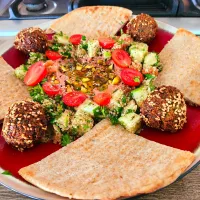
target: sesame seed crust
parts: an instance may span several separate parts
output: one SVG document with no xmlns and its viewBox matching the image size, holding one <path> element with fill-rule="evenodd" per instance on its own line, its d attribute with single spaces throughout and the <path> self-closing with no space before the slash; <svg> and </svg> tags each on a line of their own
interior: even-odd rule
<svg viewBox="0 0 200 200">
<path fill-rule="evenodd" d="M 27 54 L 28 54 L 31 52 L 43 52 L 46 50 L 48 43 L 47 37 L 45 33 L 42 29 L 34 27 L 32 27 L 24 29 L 18 33 L 15 39 L 14 46 L 15 44 L 15 48 Z"/>
<path fill-rule="evenodd" d="M 31 101 L 21 101 L 11 105 L 5 117 L 3 126 L 2 131 L 2 135 L 7 143 L 11 145 L 20 151 L 23 151 L 24 149 L 33 147 L 36 143 L 40 142 L 42 138 L 46 134 L 47 130 L 47 121 L 42 106 L 38 103 Z"/>
<path fill-rule="evenodd" d="M 153 17 L 150 16 L 146 14 L 141 13 L 143 14 L 138 15 L 129 22 L 127 28 L 128 26 L 128 33 L 131 34 L 131 35 L 135 41 L 141 42 L 148 43 L 155 38 L 157 32 L 158 26 L 156 22 Z"/>
<path fill-rule="evenodd" d="M 160 86 L 162 87 L 158 87 L 155 91 L 151 93 L 143 103 L 141 109 L 141 115 L 143 119 L 147 126 L 165 131 L 175 132 L 180 129 L 182 129 L 187 120 L 186 119 L 186 105 L 182 94 L 177 88 L 170 86 Z"/>
</svg>

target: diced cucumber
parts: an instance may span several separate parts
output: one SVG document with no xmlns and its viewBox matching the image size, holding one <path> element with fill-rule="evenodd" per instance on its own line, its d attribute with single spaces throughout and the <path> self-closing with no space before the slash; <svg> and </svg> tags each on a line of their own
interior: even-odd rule
<svg viewBox="0 0 200 200">
<path fill-rule="evenodd" d="M 73 128 L 71 128 L 74 133 L 75 130 L 76 134 L 78 134 L 80 136 L 92 129 L 93 125 L 94 125 L 94 121 L 90 115 L 84 112 L 77 111 L 79 112 L 76 112 L 72 120 L 72 124 L 71 127 Z"/>
<path fill-rule="evenodd" d="M 90 116 L 94 116 L 94 110 L 98 108 L 100 106 L 91 100 L 90 99 L 86 99 L 78 108 L 77 112 L 82 111 L 80 112 L 84 112 L 90 115 Z"/>
<path fill-rule="evenodd" d="M 130 47 L 129 49 L 130 55 L 133 59 L 135 61 L 137 61 L 141 63 L 143 62 L 145 56 L 147 55 L 148 51 L 148 45 L 144 43 L 134 42 Z"/>
<path fill-rule="evenodd" d="M 69 39 L 67 35 L 63 33 L 58 33 L 54 35 L 54 40 L 55 38 L 56 42 L 66 45 L 69 44 Z"/>
<path fill-rule="evenodd" d="M 141 116 L 133 112 L 132 113 L 128 113 L 122 116 L 118 119 L 119 123 L 127 130 L 132 133 L 135 133 L 140 129 L 141 125 Z"/>
<path fill-rule="evenodd" d="M 122 100 L 124 96 L 124 92 L 120 89 L 116 90 L 112 95 L 112 97 L 108 106 L 109 106 L 110 109 L 115 109 L 119 107 L 123 107 L 125 103 L 122 102 Z"/>
<path fill-rule="evenodd" d="M 148 91 L 148 87 L 144 85 L 141 86 L 137 88 L 132 91 L 131 90 L 131 95 L 132 97 L 136 102 L 139 107 L 141 106 L 143 102 L 147 97 L 149 93 Z"/>
<path fill-rule="evenodd" d="M 89 57 L 94 57 L 98 54 L 97 53 L 99 50 L 100 49 L 99 42 L 98 40 L 89 40 L 88 43 L 88 53 Z"/>
<path fill-rule="evenodd" d="M 135 100 L 137 105 L 138 105 L 140 108 L 144 100 L 146 100 L 147 96 L 155 89 L 154 82 L 154 80 L 155 76 L 150 77 L 152 78 L 146 79 L 144 80 L 141 86 L 131 91 L 131 95 L 134 100 Z"/>
<path fill-rule="evenodd" d="M 122 116 L 126 114 L 134 112 L 135 113 L 137 109 L 137 106 L 134 100 L 132 100 L 126 105 L 128 106 L 125 106 L 122 112 Z"/>
<path fill-rule="evenodd" d="M 154 52 L 151 52 L 147 54 L 144 59 L 144 65 L 153 66 L 157 66 L 159 63 L 159 59 L 158 54 Z"/>
<path fill-rule="evenodd" d="M 63 131 L 67 131 L 69 128 L 69 127 L 73 113 L 72 115 L 72 111 L 68 110 L 65 110 L 61 115 L 56 121 L 56 123 L 61 130 Z"/>
</svg>

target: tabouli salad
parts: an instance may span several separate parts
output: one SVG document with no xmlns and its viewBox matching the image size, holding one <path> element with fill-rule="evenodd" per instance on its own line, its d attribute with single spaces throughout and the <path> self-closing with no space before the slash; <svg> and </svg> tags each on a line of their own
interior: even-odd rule
<svg viewBox="0 0 200 200">
<path fill-rule="evenodd" d="M 73 141 L 87 132 L 99 121 L 104 118 L 109 118 L 113 124 L 120 124 L 126 129 L 132 133 L 137 133 L 141 128 L 141 118 L 139 108 L 150 92 L 154 90 L 153 80 L 162 69 L 159 60 L 158 54 L 154 52 L 148 52 L 148 44 L 134 41 L 130 34 L 125 33 L 121 30 L 120 35 L 107 38 L 87 39 L 84 35 L 76 34 L 69 37 L 64 33 L 60 32 L 53 35 L 52 39 L 48 41 L 47 48 L 44 53 L 34 52 L 30 52 L 28 61 L 14 70 L 16 77 L 22 80 L 27 86 L 33 101 L 39 102 L 43 107 L 50 122 L 53 126 L 55 134 L 54 141 L 62 144 L 63 146 Z"/>
</svg>

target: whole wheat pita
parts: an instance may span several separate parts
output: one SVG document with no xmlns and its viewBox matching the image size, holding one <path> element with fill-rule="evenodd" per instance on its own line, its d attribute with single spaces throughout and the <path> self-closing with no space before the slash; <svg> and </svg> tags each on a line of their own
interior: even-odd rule
<svg viewBox="0 0 200 200">
<path fill-rule="evenodd" d="M 1 83 L 0 92 L 0 121 L 2 121 L 7 111 L 9 106 L 17 101 L 24 100 L 28 98 L 30 98 L 27 88 L 24 83 L 15 77 L 14 73 L 14 69 L 9 65 L 7 63 L 1 56 L 0 59 L 0 75 L 1 73 L 0 80 L 0 85 Z"/>
<path fill-rule="evenodd" d="M 183 29 L 179 29 L 174 36 L 163 49 L 159 54 L 161 63 L 163 64 L 163 69 L 161 73 L 160 72 L 157 79 L 155 82 L 157 86 L 164 85 L 170 85 L 175 87 L 179 89 L 183 94 L 186 100 L 197 105 L 200 105 L 200 60 L 200 38 L 188 31 Z"/>
<path fill-rule="evenodd" d="M 116 199 L 122 197 L 129 197 L 144 193 L 150 193 L 171 183 L 176 180 L 179 175 L 194 161 L 194 154 L 153 142 L 136 135 L 130 133 L 126 131 L 120 126 L 112 126 L 108 120 L 103 120 L 81 138 L 65 147 L 50 155 L 41 161 L 21 169 L 19 173 L 24 179 L 37 186 L 47 191 L 66 197 L 78 199 Z"/>
<path fill-rule="evenodd" d="M 75 11 L 70 12 L 57 20 L 52 24 L 50 28 L 57 32 L 61 31 L 69 36 L 73 35 L 74 34 L 80 34 L 84 35 L 88 38 L 94 38 L 96 39 L 100 37 L 107 37 L 113 35 L 115 35 L 120 28 L 130 19 L 132 15 L 132 11 L 128 9 L 120 7 L 114 6 L 89 6 L 87 7 L 83 7 L 73 10 Z"/>
</svg>

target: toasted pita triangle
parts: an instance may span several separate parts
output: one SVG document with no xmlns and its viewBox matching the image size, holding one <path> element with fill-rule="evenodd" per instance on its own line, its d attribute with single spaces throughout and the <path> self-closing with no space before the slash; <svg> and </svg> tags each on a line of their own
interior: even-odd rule
<svg viewBox="0 0 200 200">
<path fill-rule="evenodd" d="M 17 101 L 24 100 L 28 98 L 30 98 L 27 88 L 22 81 L 18 80 L 15 76 L 14 73 L 14 69 L 9 65 L 7 63 L 1 56 L 0 58 L 0 75 L 1 73 L 0 80 L 0 85 L 1 83 L 0 92 L 0 120 L 1 122 L 6 113 L 9 106 Z"/>
<path fill-rule="evenodd" d="M 70 12 L 57 20 L 52 24 L 50 28 L 57 32 L 61 31 L 65 33 L 69 36 L 73 35 L 74 34 L 80 34 L 84 35 L 88 38 L 94 38 L 98 39 L 100 37 L 107 37 L 113 35 L 115 35 L 120 28 L 130 19 L 132 15 L 132 11 L 128 9 L 120 7 L 114 6 L 90 6 L 86 7 L 82 7 L 74 10 L 75 11 Z"/>
<path fill-rule="evenodd" d="M 136 135 L 130 133 L 126 131 L 120 126 L 112 126 L 108 120 L 103 120 L 92 129 L 92 130 L 76 141 L 50 155 L 41 161 L 21 169 L 19 173 L 24 179 L 37 186 L 47 191 L 66 197 L 80 199 L 116 199 L 120 197 L 129 197 L 144 193 L 150 193 L 171 183 L 176 180 L 179 175 L 194 161 L 194 154 L 153 142 Z"/>
<path fill-rule="evenodd" d="M 200 47 L 200 38 L 196 36 L 190 32 L 186 30 L 181 28 L 176 33 L 174 36 L 163 49 L 159 54 L 160 60 L 163 66 L 163 69 L 161 73 L 160 72 L 156 81 L 156 86 L 165 85 L 170 85 L 175 87 L 179 89 L 183 94 L 186 100 L 193 104 L 200 105 Z"/>
</svg>

